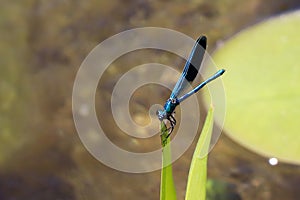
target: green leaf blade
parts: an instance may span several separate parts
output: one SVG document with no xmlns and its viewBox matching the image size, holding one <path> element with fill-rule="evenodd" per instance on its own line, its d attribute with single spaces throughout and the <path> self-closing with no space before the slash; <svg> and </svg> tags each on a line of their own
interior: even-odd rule
<svg viewBox="0 0 300 200">
<path fill-rule="evenodd" d="M 209 149 L 210 140 L 212 135 L 213 123 L 214 122 L 213 117 L 213 107 L 210 107 L 205 121 L 204 126 L 197 144 L 192 160 L 189 174 L 188 179 L 186 195 L 185 200 L 205 200 L 206 196 L 206 192 L 207 170 L 207 156 Z"/>
</svg>

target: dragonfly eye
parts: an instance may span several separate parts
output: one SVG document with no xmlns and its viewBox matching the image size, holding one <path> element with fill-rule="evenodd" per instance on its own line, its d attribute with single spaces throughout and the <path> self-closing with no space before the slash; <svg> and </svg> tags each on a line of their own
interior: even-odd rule
<svg viewBox="0 0 300 200">
<path fill-rule="evenodd" d="M 163 121 L 161 120 L 166 119 L 166 114 L 165 110 L 157 110 L 156 113 L 160 121 Z"/>
</svg>

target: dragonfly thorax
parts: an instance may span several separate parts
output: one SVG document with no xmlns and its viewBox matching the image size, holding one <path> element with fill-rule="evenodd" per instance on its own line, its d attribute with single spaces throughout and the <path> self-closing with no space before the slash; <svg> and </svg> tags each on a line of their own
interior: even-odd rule
<svg viewBox="0 0 300 200">
<path fill-rule="evenodd" d="M 166 102 L 164 106 L 164 109 L 163 110 L 159 110 L 157 111 L 157 115 L 160 120 L 167 119 L 169 119 L 170 115 L 172 115 L 172 114 L 174 111 L 177 105 L 179 105 L 179 102 L 177 98 L 169 98 Z"/>
<path fill-rule="evenodd" d="M 171 115 L 174 111 L 176 107 L 179 103 L 178 99 L 176 98 L 169 98 L 166 102 L 164 106 L 164 110 L 166 111 L 167 115 Z"/>
</svg>

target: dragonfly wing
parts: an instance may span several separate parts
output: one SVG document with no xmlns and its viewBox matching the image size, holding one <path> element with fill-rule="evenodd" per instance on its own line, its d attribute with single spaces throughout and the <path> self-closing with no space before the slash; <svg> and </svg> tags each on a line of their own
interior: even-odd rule
<svg viewBox="0 0 300 200">
<path fill-rule="evenodd" d="M 170 97 L 171 98 L 176 98 L 181 91 L 185 89 L 187 85 L 193 81 L 196 77 L 199 71 L 205 52 L 207 44 L 207 38 L 204 36 L 200 36 L 202 37 L 199 37 L 194 46 L 186 63 L 182 73 L 174 88 Z"/>
</svg>

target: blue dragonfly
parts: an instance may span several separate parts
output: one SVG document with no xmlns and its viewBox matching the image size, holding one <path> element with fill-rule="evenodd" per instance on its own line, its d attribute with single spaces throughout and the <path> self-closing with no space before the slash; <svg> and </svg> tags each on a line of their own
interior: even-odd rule
<svg viewBox="0 0 300 200">
<path fill-rule="evenodd" d="M 197 75 L 203 59 L 205 52 L 207 44 L 207 38 L 204 36 L 200 36 L 197 40 L 191 52 L 188 60 L 187 60 L 182 73 L 173 90 L 169 98 L 166 102 L 163 110 L 158 110 L 157 115 L 160 121 L 165 119 L 169 121 L 170 125 L 168 136 L 172 133 L 176 124 L 176 120 L 174 116 L 174 111 L 177 106 L 186 99 L 192 95 L 197 92 L 202 88 L 208 83 L 221 76 L 225 71 L 224 69 L 219 70 L 213 75 L 204 81 L 192 90 L 185 94 L 178 98 L 178 96 L 187 86 L 193 82 Z"/>
</svg>

